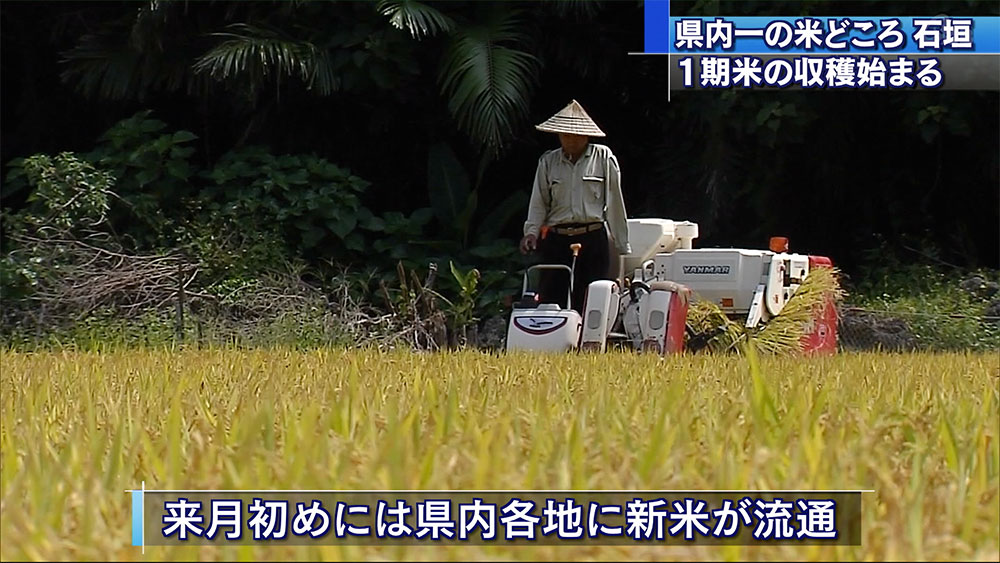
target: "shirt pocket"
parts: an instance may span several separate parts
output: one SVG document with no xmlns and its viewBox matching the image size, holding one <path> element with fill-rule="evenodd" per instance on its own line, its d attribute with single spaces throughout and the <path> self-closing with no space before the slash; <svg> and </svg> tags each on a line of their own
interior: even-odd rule
<svg viewBox="0 0 1000 563">
<path fill-rule="evenodd" d="M 592 201 L 599 202 L 603 202 L 605 185 L 604 184 L 605 178 L 602 176 L 585 176 L 582 178 L 584 187 L 585 195 Z"/>
<path fill-rule="evenodd" d="M 565 197 L 566 191 L 568 187 L 567 183 L 560 178 L 553 178 L 549 180 L 549 188 L 551 196 L 553 202 L 562 202 Z"/>
</svg>

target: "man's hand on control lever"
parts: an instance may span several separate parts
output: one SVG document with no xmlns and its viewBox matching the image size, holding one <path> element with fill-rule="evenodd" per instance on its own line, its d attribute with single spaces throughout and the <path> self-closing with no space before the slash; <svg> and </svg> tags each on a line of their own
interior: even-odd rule
<svg viewBox="0 0 1000 563">
<path fill-rule="evenodd" d="M 522 254 L 527 254 L 537 249 L 537 239 L 536 235 L 532 234 L 528 234 L 523 237 L 520 242 L 520 250 Z"/>
</svg>

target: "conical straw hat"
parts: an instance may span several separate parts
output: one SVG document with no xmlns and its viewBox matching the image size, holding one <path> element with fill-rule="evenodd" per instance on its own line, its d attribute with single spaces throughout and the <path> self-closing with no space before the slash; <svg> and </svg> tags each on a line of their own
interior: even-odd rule
<svg viewBox="0 0 1000 563">
<path fill-rule="evenodd" d="M 605 133 L 600 129 L 583 108 L 576 100 L 572 100 L 566 107 L 544 122 L 536 126 L 536 130 L 553 133 L 565 133 L 583 135 L 594 137 L 604 137 Z"/>
</svg>

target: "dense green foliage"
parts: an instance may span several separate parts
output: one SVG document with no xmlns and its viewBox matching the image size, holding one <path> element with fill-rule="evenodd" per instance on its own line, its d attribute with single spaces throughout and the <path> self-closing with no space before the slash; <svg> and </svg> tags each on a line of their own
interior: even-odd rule
<svg viewBox="0 0 1000 563">
<path fill-rule="evenodd" d="M 113 126 L 101 139 L 99 147 L 87 154 L 38 155 L 12 163 L 7 184 L 31 190 L 30 205 L 7 216 L 7 226 L 13 235 L 0 270 L 3 295 L 13 303 L 52 300 L 51 295 L 72 293 L 58 288 L 66 271 L 81 269 L 79 255 L 68 251 L 77 244 L 107 256 L 129 251 L 178 253 L 201 274 L 200 283 L 185 286 L 186 291 L 217 305 L 246 309 L 267 300 L 260 295 L 294 289 L 303 279 L 316 281 L 319 290 L 300 296 L 305 302 L 269 315 L 249 343 L 351 344 L 342 327 L 349 321 L 329 315 L 329 300 L 321 297 L 343 285 L 360 294 L 356 302 L 376 301 L 375 291 L 394 312 L 403 301 L 417 299 L 406 290 L 409 276 L 424 275 L 430 264 L 442 263 L 439 288 L 427 288 L 444 307 L 448 328 L 457 333 L 487 315 L 500 313 L 515 280 L 511 245 L 477 238 L 482 244 L 468 245 L 468 221 L 477 200 L 454 156 L 444 148 L 436 178 L 465 208 L 421 208 L 407 217 L 396 211 L 376 216 L 361 200 L 369 183 L 325 159 L 312 155 L 273 155 L 261 147 L 243 147 L 224 154 L 210 169 L 198 170 L 193 149 L 182 145 L 196 137 L 188 131 L 169 131 L 165 123 L 142 112 Z M 135 318 L 122 319 L 111 302 L 105 307 L 85 306 L 82 317 L 63 328 L 44 326 L 51 342 L 87 346 L 104 340 L 124 344 L 153 343 L 190 333 L 202 340 L 201 317 L 195 317 L 196 326 L 171 329 L 174 318 L 152 309 Z M 488 256 L 493 266 L 484 278 L 477 270 L 459 265 Z M 425 226 L 435 220 L 448 238 L 428 244 Z M 24 331 L 3 327 L 13 341 L 25 340 Z M 266 276 L 277 275 L 281 280 L 267 287 Z M 396 280 L 400 289 L 390 291 L 384 284 Z M 209 329 L 217 328 L 218 319 L 211 319 Z M 139 271 L 134 277 L 158 275 Z M 510 211 L 492 210 L 493 217 Z"/>
<path fill-rule="evenodd" d="M 875 311 L 887 311 L 892 317 L 902 320 L 913 339 L 915 347 L 934 350 L 961 350 L 965 349 L 996 350 L 1000 348 L 1000 275 L 995 271 L 970 272 L 961 274 L 953 268 L 934 267 L 929 265 L 907 265 L 895 263 L 872 271 L 857 288 L 851 305 Z"/>
</svg>

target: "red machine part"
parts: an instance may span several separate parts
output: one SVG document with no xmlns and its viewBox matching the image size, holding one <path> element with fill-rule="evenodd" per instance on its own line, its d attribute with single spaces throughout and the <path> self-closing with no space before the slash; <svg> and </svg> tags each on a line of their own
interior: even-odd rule
<svg viewBox="0 0 1000 563">
<path fill-rule="evenodd" d="M 689 304 L 689 295 L 681 295 L 680 291 L 689 292 L 685 287 L 669 282 L 654 282 L 654 283 L 675 285 L 677 289 L 658 289 L 658 291 L 669 291 L 670 295 L 667 308 L 666 324 L 661 341 L 659 336 L 649 335 L 640 345 L 640 350 L 645 353 L 653 353 L 663 355 L 681 354 L 684 349 L 684 341 L 686 329 L 686 322 Z"/>
<path fill-rule="evenodd" d="M 665 339 L 664 354 L 678 354 L 683 352 L 686 323 L 689 301 L 686 297 L 681 295 L 675 291 L 671 296 Z"/>
<path fill-rule="evenodd" d="M 829 355 L 837 353 L 837 329 L 838 325 L 837 312 L 834 302 L 831 296 L 813 319 L 811 330 L 807 331 L 802 341 L 804 353 L 808 355 Z M 832 261 L 827 257 L 809 255 L 809 270 L 816 268 L 833 268 Z"/>
</svg>

